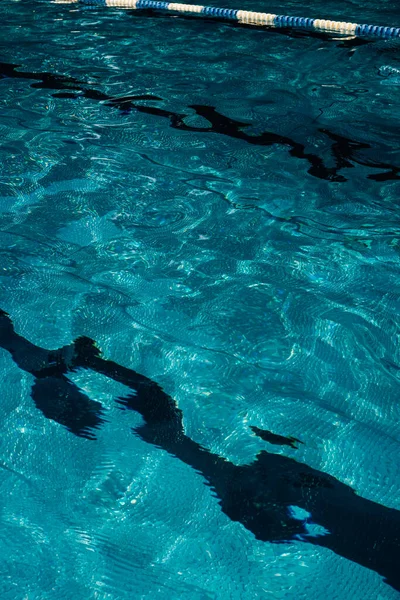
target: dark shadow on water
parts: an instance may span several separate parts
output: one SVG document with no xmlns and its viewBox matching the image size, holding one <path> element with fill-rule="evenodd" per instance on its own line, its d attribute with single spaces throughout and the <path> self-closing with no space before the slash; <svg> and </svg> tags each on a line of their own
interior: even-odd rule
<svg viewBox="0 0 400 600">
<path fill-rule="evenodd" d="M 172 398 L 154 381 L 132 370 L 102 357 L 93 340 L 85 337 L 79 338 L 72 344 L 53 351 L 38 347 L 16 333 L 8 315 L 0 310 L 0 346 L 9 352 L 17 365 L 36 378 L 32 390 L 32 399 L 45 417 L 61 424 L 77 436 L 93 439 L 104 420 L 101 404 L 90 399 L 66 377 L 77 369 L 87 369 L 106 376 L 130 388 L 132 392 L 129 396 L 117 400 L 122 409 L 137 411 L 143 418 L 143 424 L 134 431 L 142 440 L 163 450 L 182 461 L 201 474 L 216 496 L 223 512 L 233 521 L 237 521 L 254 534 L 257 539 L 268 542 L 285 543 L 295 540 L 327 548 L 339 555 L 380 574 L 390 586 L 400 591 L 400 512 L 358 496 L 353 489 L 331 476 L 283 455 L 262 451 L 251 464 L 238 466 L 203 447 L 185 434 L 182 413 Z M 270 443 L 293 444 L 296 440 L 254 428 L 255 433 Z M 325 535 L 311 535 L 308 530 L 309 523 L 316 523 L 325 529 Z M 296 512 L 295 506 L 311 515 L 303 520 L 295 518 Z"/>
<path fill-rule="evenodd" d="M 297 443 L 302 443 L 300 440 L 291 436 L 286 437 L 281 435 L 273 434 L 275 433 L 265 430 L 263 430 L 255 426 L 250 426 L 251 430 L 259 437 L 265 441 L 274 445 L 285 445 L 289 446 L 294 449 L 297 449 Z"/>
<path fill-rule="evenodd" d="M 379 161 L 364 158 L 359 151 L 371 148 L 369 144 L 355 141 L 331 132 L 327 129 L 317 130 L 332 141 L 329 158 L 334 162 L 333 166 L 328 166 L 323 158 L 315 152 L 306 152 L 307 141 L 299 142 L 287 136 L 268 131 L 257 134 L 249 134 L 246 130 L 251 124 L 238 121 L 222 115 L 214 107 L 205 105 L 194 105 L 187 107 L 209 122 L 210 126 L 201 127 L 191 126 L 184 121 L 191 114 L 177 113 L 142 103 L 148 101 L 163 101 L 160 97 L 148 94 L 135 96 L 113 97 L 90 87 L 85 83 L 72 77 L 44 72 L 26 72 L 18 70 L 18 65 L 7 63 L 0 63 L 0 78 L 15 78 L 33 80 L 29 87 L 41 89 L 62 90 L 51 95 L 55 98 L 73 100 L 80 98 L 102 102 L 106 106 L 119 109 L 122 115 L 127 115 L 134 110 L 138 112 L 169 120 L 170 126 L 175 129 L 188 132 L 217 134 L 240 140 L 251 145 L 264 147 L 277 145 L 286 148 L 290 157 L 306 161 L 309 165 L 307 172 L 316 178 L 339 183 L 348 181 L 341 171 L 354 168 L 355 164 L 384 171 L 377 174 L 369 174 L 366 178 L 380 182 L 400 179 L 400 167 Z"/>
</svg>

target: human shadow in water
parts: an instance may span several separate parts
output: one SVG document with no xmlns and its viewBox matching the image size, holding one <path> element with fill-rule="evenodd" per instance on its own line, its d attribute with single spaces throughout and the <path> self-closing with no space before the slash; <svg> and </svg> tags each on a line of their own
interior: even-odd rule
<svg viewBox="0 0 400 600">
<path fill-rule="evenodd" d="M 44 416 L 61 424 L 78 436 L 94 440 L 96 430 L 105 421 L 101 404 L 90 399 L 68 380 L 67 374 L 78 369 L 87 369 L 106 376 L 132 389 L 132 394 L 117 400 L 122 408 L 134 410 L 142 415 L 144 423 L 134 430 L 141 439 L 162 449 L 185 463 L 201 474 L 215 493 L 223 512 L 233 521 L 238 521 L 260 540 L 277 543 L 285 543 L 295 540 L 327 548 L 339 555 L 379 573 L 389 585 L 400 592 L 400 512 L 358 496 L 353 489 L 331 476 L 283 455 L 262 451 L 251 464 L 238 466 L 203 447 L 185 434 L 181 411 L 171 397 L 165 393 L 157 383 L 133 370 L 102 357 L 93 340 L 86 337 L 79 338 L 72 344 L 53 351 L 38 347 L 16 333 L 8 315 L 0 310 L 0 346 L 8 351 L 18 366 L 35 377 L 31 397 Z M 313 522 L 326 529 L 324 535 L 310 535 L 306 524 Z M 311 516 L 303 520 L 296 518 L 295 506 L 308 512 Z M 269 437 L 256 427 L 256 433 L 265 439 Z"/>
</svg>

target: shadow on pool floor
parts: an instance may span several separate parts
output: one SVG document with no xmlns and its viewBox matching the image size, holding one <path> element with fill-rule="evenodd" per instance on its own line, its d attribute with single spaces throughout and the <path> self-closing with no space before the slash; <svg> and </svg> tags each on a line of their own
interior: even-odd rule
<svg viewBox="0 0 400 600">
<path fill-rule="evenodd" d="M 46 418 L 54 420 L 78 436 L 94 440 L 96 431 L 104 421 L 102 405 L 87 396 L 65 376 L 78 369 L 87 369 L 106 376 L 132 389 L 132 395 L 116 400 L 123 408 L 133 410 L 142 415 L 144 423 L 133 431 L 143 440 L 169 453 L 202 474 L 208 484 L 216 494 L 222 510 L 231 520 L 240 522 L 261 541 L 283 543 L 295 540 L 327 548 L 339 555 L 377 572 L 394 588 L 400 592 L 400 512 L 358 496 L 353 489 L 331 476 L 285 456 L 264 451 L 260 452 L 251 464 L 238 466 L 203 447 L 184 433 L 182 412 L 174 401 L 157 383 L 133 370 L 103 358 L 94 341 L 86 337 L 80 337 L 71 344 L 56 350 L 49 350 L 36 346 L 15 332 L 11 319 L 4 311 L 0 311 L 0 346 L 9 352 L 19 368 L 33 375 L 32 397 L 36 406 Z M 260 437 L 281 444 L 290 444 L 295 438 L 288 438 L 253 428 Z M 315 536 L 308 533 L 307 524 L 312 522 L 324 527 L 327 534 Z M 295 519 L 292 506 L 309 512 L 310 517 L 303 520 Z"/>
<path fill-rule="evenodd" d="M 188 106 L 190 110 L 210 123 L 208 127 L 198 127 L 189 125 L 185 120 L 190 114 L 172 112 L 158 107 L 143 104 L 143 101 L 163 101 L 160 97 L 150 94 L 134 96 L 114 97 L 88 86 L 87 84 L 72 77 L 46 72 L 28 72 L 18 70 L 19 65 L 0 62 L 0 79 L 10 78 L 32 80 L 31 88 L 39 89 L 60 90 L 52 94 L 54 98 L 74 100 L 81 98 L 101 102 L 104 106 L 116 108 L 124 115 L 128 115 L 132 110 L 160 118 L 168 119 L 171 128 L 192 133 L 210 133 L 240 140 L 251 145 L 265 147 L 277 145 L 288 149 L 289 156 L 301 160 L 305 160 L 309 165 L 307 172 L 314 177 L 339 184 L 348 180 L 341 172 L 345 169 L 354 168 L 355 164 L 368 168 L 382 170 L 383 172 L 366 175 L 368 179 L 380 182 L 400 179 L 400 167 L 364 156 L 360 153 L 371 148 L 370 144 L 358 141 L 336 134 L 325 128 L 315 130 L 317 135 L 331 140 L 328 156 L 324 158 L 315 152 L 306 152 L 307 142 L 301 143 L 287 136 L 271 131 L 265 131 L 254 135 L 245 130 L 252 125 L 225 116 L 211 106 L 198 104 Z M 332 167 L 326 164 L 326 158 L 333 163 Z"/>
</svg>

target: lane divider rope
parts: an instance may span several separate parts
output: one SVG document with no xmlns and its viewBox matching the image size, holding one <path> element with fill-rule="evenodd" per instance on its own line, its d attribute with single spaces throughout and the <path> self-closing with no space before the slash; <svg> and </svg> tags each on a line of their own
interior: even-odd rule
<svg viewBox="0 0 400 600">
<path fill-rule="evenodd" d="M 191 14 L 200 14 L 210 17 L 227 19 L 250 25 L 273 27 L 271 28 L 287 27 L 328 32 L 346 36 L 363 37 L 400 38 L 400 27 L 388 27 L 335 21 L 331 20 L 297 17 L 231 9 L 169 2 L 158 0 L 52 0 L 56 3 L 65 4 L 77 4 L 141 10 L 145 9 L 160 10 Z"/>
</svg>

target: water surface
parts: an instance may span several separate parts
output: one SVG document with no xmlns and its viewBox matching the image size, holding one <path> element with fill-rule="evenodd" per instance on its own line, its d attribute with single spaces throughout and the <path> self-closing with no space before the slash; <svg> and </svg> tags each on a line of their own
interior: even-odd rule
<svg viewBox="0 0 400 600">
<path fill-rule="evenodd" d="M 336 40 L 328 36 L 259 30 L 213 21 L 42 2 L 5 0 L 1 3 L 0 80 L 0 308 L 10 315 L 17 333 L 39 348 L 58 349 L 83 335 L 95 340 L 104 357 L 156 381 L 182 410 L 185 436 L 236 466 L 251 464 L 261 450 L 298 461 L 353 488 L 361 498 L 399 511 L 399 337 L 400 245 L 398 213 L 400 193 L 400 47 L 397 41 Z M 222 511 L 217 498 L 194 468 L 131 431 L 144 423 L 136 411 L 121 411 L 116 399 L 132 391 L 106 375 L 81 368 L 67 375 L 84 394 L 103 405 L 104 420 L 94 440 L 75 435 L 54 419 L 46 418 L 31 397 L 35 379 L 5 348 L 0 351 L 1 389 L 0 551 L 3 564 L 0 590 L 2 599 L 95 598 L 101 600 L 144 598 L 290 599 L 393 600 L 400 594 L 377 572 L 321 546 L 295 539 L 279 544 L 263 541 Z M 296 1 L 268 5 L 269 12 L 398 26 L 397 8 L 392 2 L 315 2 L 309 9 Z M 235 4 L 230 0 L 225 7 L 266 10 L 258 0 Z M 309 523 L 312 534 L 330 535 L 319 523 Z M 278 443 L 273 435 L 299 439 L 302 444 Z M 261 439 L 250 426 L 269 432 Z M 299 522 L 307 517 L 294 509 Z"/>
</svg>

